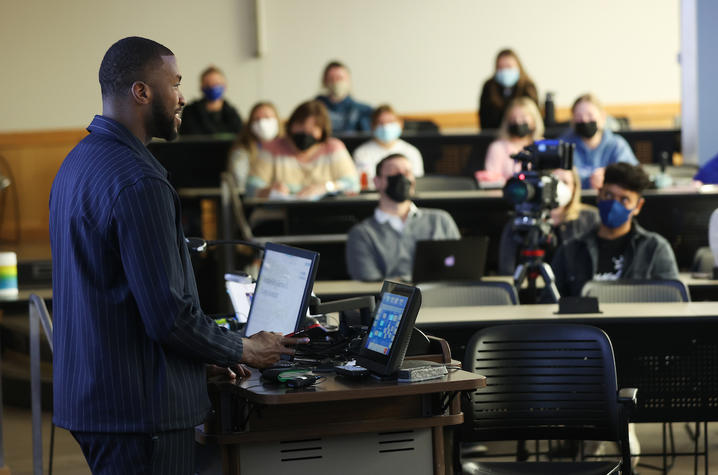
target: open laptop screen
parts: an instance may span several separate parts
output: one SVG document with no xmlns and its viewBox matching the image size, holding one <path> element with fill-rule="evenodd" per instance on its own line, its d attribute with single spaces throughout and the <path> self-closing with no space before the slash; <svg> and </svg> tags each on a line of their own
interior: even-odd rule
<svg viewBox="0 0 718 475">
<path fill-rule="evenodd" d="M 309 297 L 313 286 L 319 257 L 318 253 L 277 244 L 267 243 L 248 318 L 245 333 L 248 337 L 261 331 L 277 332 L 285 335 L 296 331 L 307 309 Z"/>
</svg>

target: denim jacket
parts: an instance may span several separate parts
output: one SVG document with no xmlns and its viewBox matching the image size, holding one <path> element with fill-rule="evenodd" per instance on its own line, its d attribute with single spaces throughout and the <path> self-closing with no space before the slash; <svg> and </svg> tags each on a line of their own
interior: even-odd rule
<svg viewBox="0 0 718 475">
<path fill-rule="evenodd" d="M 637 222 L 633 220 L 631 237 L 624 253 L 625 261 L 623 279 L 644 279 L 648 280 L 675 279 L 679 278 L 678 268 L 672 248 L 666 239 L 656 233 L 645 230 Z M 591 280 L 596 272 L 598 261 L 598 226 L 583 235 L 563 244 L 555 254 L 552 264 L 555 280 L 560 296 L 579 296 L 585 283 Z"/>
</svg>

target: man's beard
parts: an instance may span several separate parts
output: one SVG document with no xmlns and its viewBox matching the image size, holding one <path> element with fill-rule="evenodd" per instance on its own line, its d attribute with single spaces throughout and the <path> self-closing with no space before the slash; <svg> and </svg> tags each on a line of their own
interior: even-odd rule
<svg viewBox="0 0 718 475">
<path fill-rule="evenodd" d="M 151 111 L 152 115 L 150 124 L 152 132 L 152 136 L 162 138 L 169 141 L 173 140 L 178 137 L 178 132 L 175 126 L 175 114 L 174 110 L 169 113 L 164 109 L 159 101 L 153 101 Z"/>
</svg>

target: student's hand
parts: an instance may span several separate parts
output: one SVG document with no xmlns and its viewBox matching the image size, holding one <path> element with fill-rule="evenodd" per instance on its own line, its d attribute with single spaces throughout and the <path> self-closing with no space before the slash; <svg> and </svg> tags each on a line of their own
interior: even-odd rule
<svg viewBox="0 0 718 475">
<path fill-rule="evenodd" d="M 281 334 L 262 331 L 251 336 L 243 339 L 243 350 L 242 361 L 248 365 L 255 368 L 265 368 L 274 365 L 280 358 L 282 354 L 292 355 L 296 352 L 293 348 L 289 348 L 288 345 L 304 344 L 309 342 L 309 338 L 295 338 L 285 337 Z"/>
<path fill-rule="evenodd" d="M 600 189 L 603 185 L 605 172 L 605 168 L 601 167 L 603 168 L 598 168 L 594 171 L 590 177 L 590 182 L 591 188 L 596 189 Z"/>
<path fill-rule="evenodd" d="M 315 185 L 310 185 L 305 187 L 297 193 L 297 197 L 305 197 L 305 198 L 323 195 L 326 193 L 326 189 L 325 185 L 317 184 L 313 184 Z"/>
<path fill-rule="evenodd" d="M 287 195 L 291 193 L 288 187 L 285 183 L 281 182 L 277 182 L 275 181 L 272 185 L 270 189 L 275 192 Z"/>
</svg>

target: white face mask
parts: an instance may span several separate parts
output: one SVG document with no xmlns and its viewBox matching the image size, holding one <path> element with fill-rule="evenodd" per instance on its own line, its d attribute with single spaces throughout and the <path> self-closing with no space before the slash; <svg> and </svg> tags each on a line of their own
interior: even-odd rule
<svg viewBox="0 0 718 475">
<path fill-rule="evenodd" d="M 262 118 L 255 121 L 251 124 L 251 130 L 260 140 L 264 142 L 269 141 L 275 138 L 278 134 L 278 120 L 275 118 Z"/>
<path fill-rule="evenodd" d="M 572 198 L 572 193 L 568 185 L 563 182 L 559 180 L 557 186 L 556 193 L 557 195 L 558 207 L 562 208 L 569 204 Z"/>
</svg>

